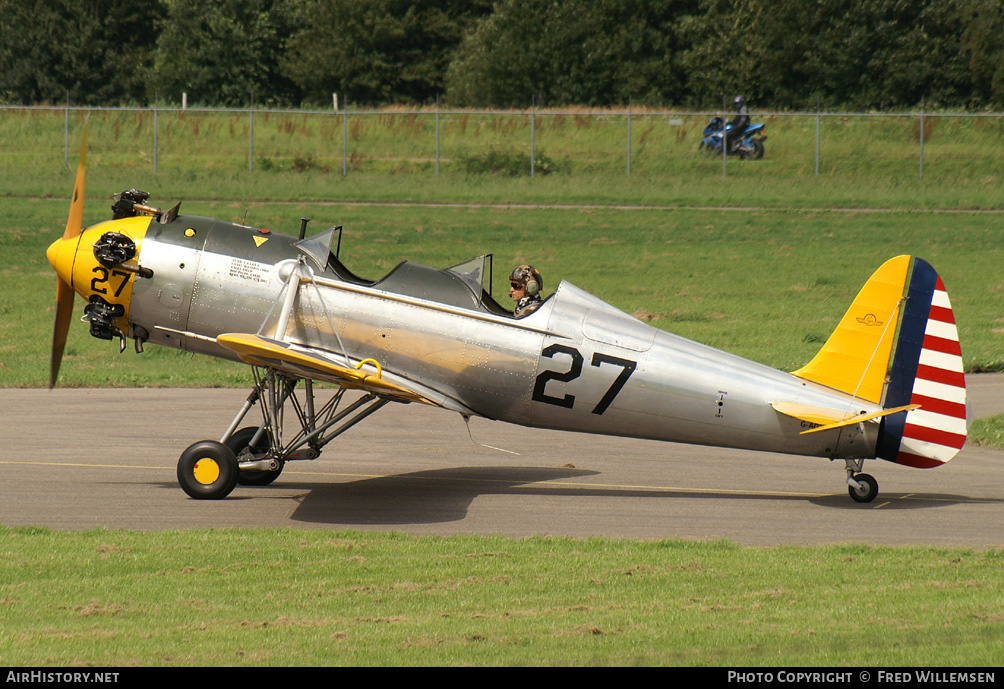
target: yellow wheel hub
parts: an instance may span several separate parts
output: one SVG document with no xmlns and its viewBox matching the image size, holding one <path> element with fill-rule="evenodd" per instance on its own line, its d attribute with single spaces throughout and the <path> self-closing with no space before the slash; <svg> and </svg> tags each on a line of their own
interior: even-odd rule
<svg viewBox="0 0 1004 689">
<path fill-rule="evenodd" d="M 220 477 L 220 470 L 219 466 L 215 460 L 208 458 L 202 458 L 193 466 L 193 475 L 198 482 L 203 485 L 211 485 Z"/>
</svg>

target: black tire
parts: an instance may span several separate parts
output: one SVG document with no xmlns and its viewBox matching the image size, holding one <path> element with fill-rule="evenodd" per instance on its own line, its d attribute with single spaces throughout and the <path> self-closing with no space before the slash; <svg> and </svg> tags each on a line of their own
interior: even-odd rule
<svg viewBox="0 0 1004 689">
<path fill-rule="evenodd" d="M 861 486 L 860 490 L 849 485 L 848 490 L 850 497 L 855 501 L 861 503 L 868 503 L 873 501 L 878 494 L 879 490 L 877 481 L 871 476 L 867 474 L 862 473 L 854 476 L 854 478 Z"/>
<path fill-rule="evenodd" d="M 751 143 L 753 150 L 749 155 L 749 159 L 754 160 L 759 160 L 763 158 L 765 151 L 765 147 L 763 141 L 759 139 L 752 139 Z"/>
<path fill-rule="evenodd" d="M 238 457 L 246 449 L 250 447 L 250 451 L 254 454 L 262 454 L 268 452 L 269 448 L 267 440 L 263 439 L 251 448 L 249 444 L 257 432 L 258 427 L 245 427 L 235 432 L 225 445 Z M 283 463 L 279 461 L 279 468 L 272 471 L 247 471 L 238 469 L 238 476 L 237 481 L 240 485 L 261 486 L 269 485 L 277 479 L 283 470 Z"/>
<path fill-rule="evenodd" d="M 231 493 L 236 485 L 239 471 L 236 456 L 228 447 L 220 443 L 206 440 L 198 442 L 190 446 L 180 457 L 177 469 L 177 475 L 180 486 L 193 499 L 222 499 Z"/>
</svg>

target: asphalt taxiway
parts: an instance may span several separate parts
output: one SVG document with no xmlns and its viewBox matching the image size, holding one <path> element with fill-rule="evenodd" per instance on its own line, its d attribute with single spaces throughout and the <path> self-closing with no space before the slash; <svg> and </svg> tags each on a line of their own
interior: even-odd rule
<svg viewBox="0 0 1004 689">
<path fill-rule="evenodd" d="M 109 389 L 0 389 L 0 433 L 5 451 L 0 459 L 0 525 L 72 529 L 105 528 L 143 530 L 239 527 L 342 528 L 392 530 L 418 534 L 597 535 L 636 538 L 726 539 L 745 545 L 856 543 L 1004 548 L 1004 452 L 968 446 L 945 467 L 920 471 L 882 461 L 866 462 L 866 470 L 880 482 L 880 495 L 872 504 L 856 504 L 847 496 L 843 463 L 809 458 L 537 430 L 473 418 L 469 430 L 459 415 L 417 404 L 390 404 L 328 446 L 318 460 L 290 463 L 273 486 L 237 488 L 225 501 L 193 501 L 177 486 L 176 462 L 183 449 L 197 440 L 219 438 L 247 393 L 231 389 Z M 974 419 L 1004 412 L 1004 374 L 969 377 L 970 410 Z"/>
</svg>

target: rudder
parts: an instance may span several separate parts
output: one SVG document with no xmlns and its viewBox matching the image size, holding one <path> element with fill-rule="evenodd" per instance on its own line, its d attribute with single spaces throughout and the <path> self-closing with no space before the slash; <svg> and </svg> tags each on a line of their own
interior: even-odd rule
<svg viewBox="0 0 1004 689">
<path fill-rule="evenodd" d="M 880 428 L 876 456 L 900 464 L 921 468 L 936 467 L 948 462 L 961 450 L 967 435 L 965 378 L 957 329 L 948 294 L 940 277 L 930 264 L 919 258 L 914 258 L 907 296 L 884 404 L 886 408 L 919 403 L 920 409 L 885 417 Z"/>
</svg>

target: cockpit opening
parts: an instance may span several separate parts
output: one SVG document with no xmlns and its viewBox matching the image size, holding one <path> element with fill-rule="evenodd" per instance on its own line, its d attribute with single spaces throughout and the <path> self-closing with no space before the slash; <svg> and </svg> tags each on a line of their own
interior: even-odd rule
<svg viewBox="0 0 1004 689">
<path fill-rule="evenodd" d="M 342 227 L 336 226 L 310 238 L 296 242 L 296 246 L 305 254 L 323 271 L 334 274 L 337 279 L 354 284 L 461 308 L 484 311 L 498 315 L 512 316 L 512 312 L 501 305 L 492 297 L 491 289 L 493 254 L 486 254 L 445 269 L 438 269 L 404 260 L 378 280 L 370 280 L 357 275 L 346 267 L 339 257 Z"/>
</svg>

